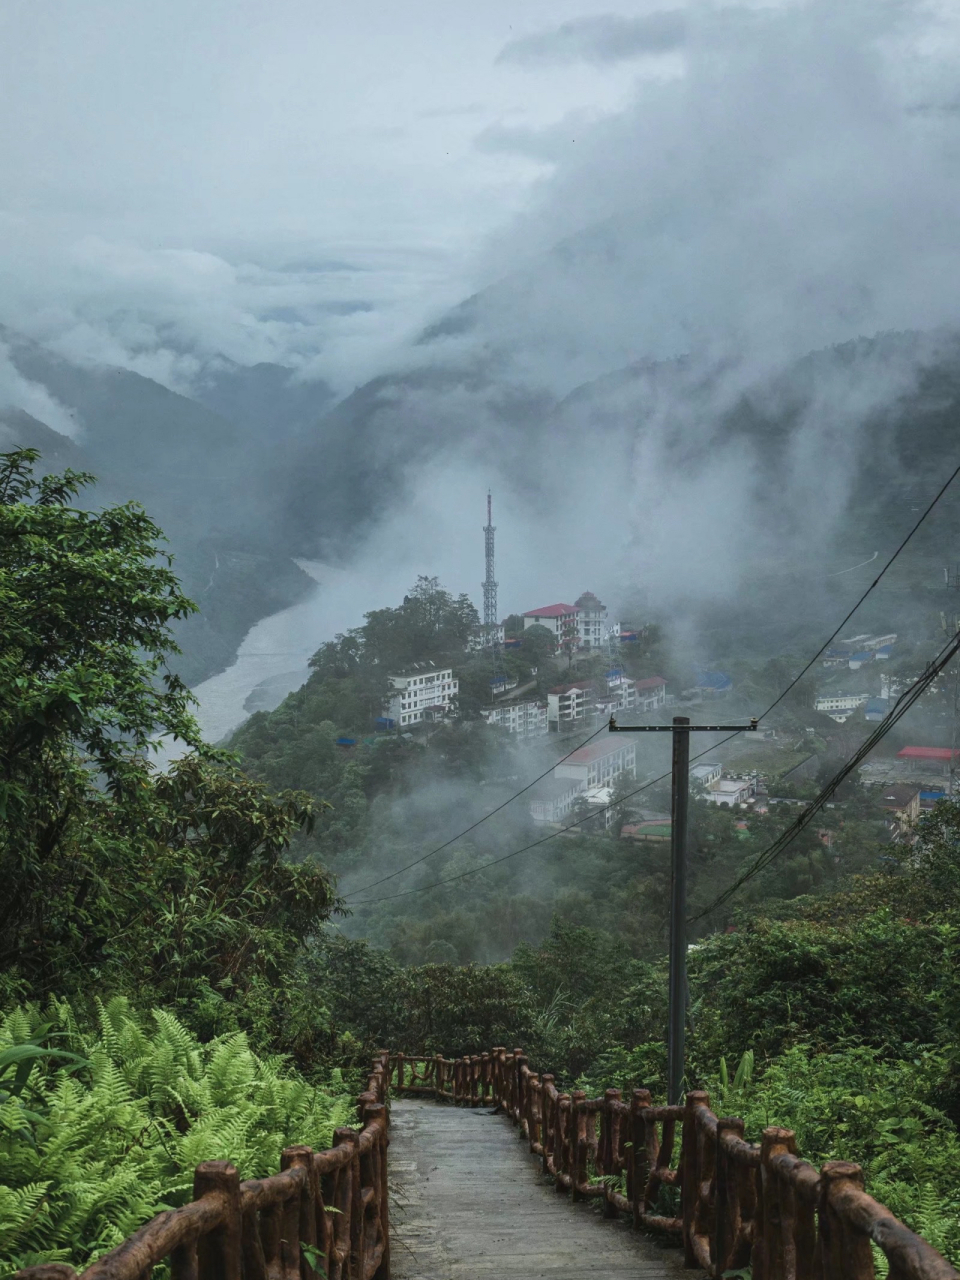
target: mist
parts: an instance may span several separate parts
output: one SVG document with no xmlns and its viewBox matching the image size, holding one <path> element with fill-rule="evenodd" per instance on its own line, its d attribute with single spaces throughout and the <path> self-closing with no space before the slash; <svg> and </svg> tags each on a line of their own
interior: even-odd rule
<svg viewBox="0 0 960 1280">
<path fill-rule="evenodd" d="M 486 491 L 494 491 L 500 617 L 595 591 L 616 617 L 663 628 L 678 668 L 815 650 L 948 472 L 958 381 L 960 142 L 955 69 L 960 21 L 952 6 L 910 3 L 636 6 L 567 1 L 454 12 L 428 0 L 393 11 L 370 0 L 341 15 L 285 0 L 267 14 L 251 4 L 170 5 L 146 15 L 117 0 L 98 0 L 82 14 L 11 4 L 0 19 L 0 94 L 20 125 L 0 142 L 8 188 L 0 205 L 0 324 L 0 425 L 15 410 L 75 442 L 105 474 L 105 492 L 138 498 L 159 515 L 201 614 L 178 632 L 205 733 L 216 741 L 302 684 L 317 648 L 402 597 L 420 574 L 480 601 Z M 878 598 L 877 626 L 931 631 L 939 547 L 920 540 L 910 580 Z M 428 780 L 387 822 L 440 833 L 477 798 Z M 499 831 L 493 843 L 521 836 L 525 821 Z"/>
</svg>

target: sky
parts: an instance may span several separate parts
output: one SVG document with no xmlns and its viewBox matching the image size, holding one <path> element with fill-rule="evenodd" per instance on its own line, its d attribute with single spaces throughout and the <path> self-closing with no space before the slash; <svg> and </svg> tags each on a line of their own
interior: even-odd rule
<svg viewBox="0 0 960 1280">
<path fill-rule="evenodd" d="M 960 90 L 955 73 L 960 14 L 942 0 L 861 0 L 659 6 L 606 0 L 494 0 L 483 5 L 365 0 L 347 6 L 307 0 L 168 0 L 153 7 L 127 0 L 6 0 L 0 11 L 0 108 L 9 125 L 0 138 L 0 319 L 74 357 L 121 363 L 187 391 L 202 363 L 220 352 L 244 364 L 274 358 L 346 390 L 399 358 L 421 326 L 473 291 L 521 267 L 558 242 L 611 219 L 630 260 L 617 270 L 620 294 L 583 297 L 583 281 L 574 282 L 585 318 L 607 360 L 676 354 L 728 323 L 742 293 L 758 334 L 774 324 L 792 346 L 830 341 L 845 330 L 942 322 L 952 309 Z M 548 361 L 584 336 L 551 333 L 573 308 L 548 293 L 539 311 L 522 319 L 543 329 Z M 795 291 L 786 303 L 775 285 L 782 274 Z"/>
<path fill-rule="evenodd" d="M 592 117 L 617 110 L 627 101 L 636 70 L 629 62 L 529 55 L 522 43 L 562 23 L 618 12 L 617 4 L 494 0 L 481 6 L 410 0 L 400 6 L 372 0 L 346 5 L 306 1 L 170 0 L 150 7 L 132 0 L 6 0 L 0 11 L 0 108 L 9 125 L 0 138 L 0 271 L 2 319 L 73 355 L 117 361 L 171 382 L 191 376 L 190 352 L 220 350 L 243 363 L 272 358 L 299 364 L 321 352 L 320 369 L 336 383 L 361 375 L 432 314 L 460 298 L 476 281 L 478 245 L 517 214 L 546 166 L 540 159 L 481 144 L 493 130 L 548 128 L 572 111 Z"/>
<path fill-rule="evenodd" d="M 595 410 L 624 424 L 621 454 L 575 451 L 578 504 L 559 531 L 547 522 L 524 541 L 566 548 L 555 564 L 532 552 L 524 581 L 578 561 L 576 590 L 590 569 L 619 541 L 624 579 L 649 578 L 663 592 L 688 581 L 664 553 L 682 527 L 703 581 L 723 583 L 722 569 L 764 541 L 742 518 L 751 467 L 710 440 L 711 425 L 742 393 L 812 350 L 882 331 L 956 329 L 960 320 L 960 7 L 945 0 L 693 0 L 689 3 L 595 0 L 490 0 L 482 5 L 374 0 L 337 5 L 307 0 L 163 0 L 5 0 L 0 15 L 0 197 L 0 320 L 74 358 L 116 362 L 188 392 L 212 360 L 277 360 L 346 394 L 372 375 L 422 362 L 497 369 L 488 387 L 402 396 L 380 442 L 427 421 L 438 447 L 408 507 L 415 514 L 441 490 L 454 524 L 473 490 L 499 484 L 482 463 L 519 434 L 500 411 L 504 390 L 557 396 L 635 362 L 689 357 L 690 368 L 674 391 L 610 390 L 565 417 L 569 441 L 588 441 Z M 792 462 L 797 503 L 818 500 L 822 529 L 845 502 L 849 447 L 864 417 L 914 384 L 911 360 L 814 390 Z M 477 289 L 482 291 L 469 329 L 418 346 L 411 338 Z M 427 521 L 409 532 L 411 570 L 444 569 Z M 543 450 L 533 458 L 542 495 L 565 484 L 567 455 Z M 673 474 L 663 443 L 679 432 L 704 463 Z M 474 589 L 476 570 L 465 566 L 453 586 Z M 835 460 L 824 495 L 822 458 L 829 447 Z M 713 530 L 706 552 L 691 509 Z M 518 499 L 531 471 L 516 467 Z"/>
</svg>

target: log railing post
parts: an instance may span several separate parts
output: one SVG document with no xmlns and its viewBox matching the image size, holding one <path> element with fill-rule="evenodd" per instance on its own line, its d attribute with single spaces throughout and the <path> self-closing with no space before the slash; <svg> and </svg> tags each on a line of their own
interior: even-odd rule
<svg viewBox="0 0 960 1280">
<path fill-rule="evenodd" d="M 289 1199 L 284 1207 L 282 1218 L 282 1274 L 290 1280 L 310 1280 L 318 1274 L 307 1256 L 301 1257 L 301 1245 L 316 1249 L 319 1244 L 316 1219 L 317 1179 L 314 1170 L 312 1150 L 306 1146 L 294 1146 L 285 1149 L 281 1155 L 280 1171 L 291 1169 L 303 1170 L 299 1195 Z"/>
<path fill-rule="evenodd" d="M 444 1060 L 442 1054 L 438 1053 L 435 1056 L 434 1090 L 436 1099 L 444 1097 Z"/>
<path fill-rule="evenodd" d="M 195 1170 L 193 1191 L 195 1201 L 212 1194 L 220 1195 L 224 1202 L 224 1214 L 221 1226 L 200 1236 L 197 1243 L 197 1270 L 202 1280 L 241 1280 L 241 1244 L 242 1228 L 238 1170 L 228 1161 L 210 1161 L 199 1164 Z"/>
<path fill-rule="evenodd" d="M 788 1222 L 784 1221 L 782 1198 L 783 1185 L 770 1163 L 774 1157 L 795 1151 L 794 1136 L 791 1131 L 772 1126 L 765 1129 L 762 1135 L 753 1257 L 753 1269 L 759 1280 L 773 1280 L 783 1275 L 795 1276 L 795 1253 L 792 1235 L 792 1217 L 788 1212 Z"/>
<path fill-rule="evenodd" d="M 572 1201 L 580 1200 L 582 1194 L 581 1187 L 586 1182 L 587 1170 L 587 1110 L 585 1106 L 586 1095 L 584 1091 L 576 1090 L 570 1096 L 570 1195 Z"/>
<path fill-rule="evenodd" d="M 544 1073 L 541 1077 L 540 1099 L 541 1103 L 541 1126 L 542 1170 L 545 1175 L 550 1173 L 549 1165 L 554 1153 L 555 1118 L 554 1114 L 552 1092 L 555 1080 L 554 1075 Z"/>
<path fill-rule="evenodd" d="M 343 1167 L 337 1186 L 336 1221 L 336 1238 L 338 1247 L 346 1262 L 345 1275 L 363 1277 L 362 1243 L 363 1239 L 359 1208 L 360 1196 L 358 1155 L 357 1150 L 359 1139 L 356 1130 L 341 1127 L 334 1132 L 334 1148 L 348 1144 L 352 1149 L 350 1161 Z"/>
<path fill-rule="evenodd" d="M 745 1123 L 740 1118 L 720 1118 L 717 1123 L 717 1138 L 715 1175 L 716 1181 L 716 1220 L 714 1250 L 714 1269 L 717 1275 L 722 1275 L 724 1271 L 748 1265 L 749 1257 L 739 1258 L 738 1248 L 742 1235 L 740 1192 L 740 1170 L 728 1153 L 724 1144 L 724 1135 L 729 1133 L 742 1141 Z"/>
<path fill-rule="evenodd" d="M 701 1091 L 687 1092 L 682 1127 L 680 1162 L 680 1176 L 683 1232 L 684 1264 L 688 1267 L 697 1266 L 697 1260 L 693 1240 L 699 1194 L 698 1167 L 699 1146 L 697 1128 L 697 1111 L 702 1107 L 709 1107 L 709 1095 Z"/>
<path fill-rule="evenodd" d="M 560 1194 L 567 1190 L 562 1176 L 569 1173 L 570 1128 L 571 1120 L 571 1096 L 566 1093 L 561 1093 L 556 1100 L 556 1130 L 554 1163 L 555 1171 L 555 1190 Z"/>
<path fill-rule="evenodd" d="M 851 1184 L 858 1190 L 864 1190 L 864 1178 L 860 1166 L 846 1161 L 830 1161 L 823 1166 L 820 1173 L 819 1230 L 819 1248 L 823 1280 L 874 1280 L 875 1274 L 870 1239 L 848 1225 L 834 1206 L 833 1200 L 837 1192 Z"/>
<path fill-rule="evenodd" d="M 652 1105 L 651 1091 L 644 1089 L 635 1089 L 632 1096 L 630 1134 L 631 1145 L 628 1166 L 628 1192 L 632 1207 L 632 1219 L 634 1228 L 639 1229 L 642 1224 L 642 1216 L 645 1211 L 646 1190 L 650 1172 L 650 1168 L 648 1160 L 645 1109 Z"/>
<path fill-rule="evenodd" d="M 526 1112 L 528 1145 L 532 1153 L 541 1141 L 540 1108 L 540 1082 L 538 1074 L 532 1073 L 527 1078 L 527 1099 Z"/>
<path fill-rule="evenodd" d="M 615 1219 L 619 1217 L 619 1211 L 612 1199 L 613 1190 L 612 1181 L 620 1170 L 621 1127 L 619 1110 L 616 1104 L 620 1103 L 622 1096 L 621 1089 L 609 1088 L 604 1092 L 604 1103 L 601 1115 L 601 1129 L 598 1170 L 606 1178 L 603 1211 L 604 1218 Z"/>
</svg>

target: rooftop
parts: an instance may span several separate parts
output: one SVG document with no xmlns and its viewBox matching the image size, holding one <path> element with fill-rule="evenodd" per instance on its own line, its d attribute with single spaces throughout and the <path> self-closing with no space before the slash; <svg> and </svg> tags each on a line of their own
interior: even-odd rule
<svg viewBox="0 0 960 1280">
<path fill-rule="evenodd" d="M 960 758 L 960 750 L 955 751 L 950 748 L 942 747 L 929 747 L 907 746 L 898 751 L 898 758 L 905 759 L 915 759 L 937 761 L 949 761 L 953 758 Z"/>
<path fill-rule="evenodd" d="M 580 681 L 561 685 L 550 688 L 548 693 L 561 696 L 574 690 L 589 691 L 592 687 L 591 682 L 587 681 Z"/>
<path fill-rule="evenodd" d="M 581 785 L 576 779 L 551 777 L 538 782 L 531 791 L 530 796 L 532 801 L 557 799 L 574 792 L 579 791 Z"/>
<path fill-rule="evenodd" d="M 732 687 L 732 682 L 729 676 L 722 672 L 704 671 L 697 672 L 696 683 L 697 687 L 711 689 L 719 691 Z"/>
<path fill-rule="evenodd" d="M 635 681 L 635 689 L 641 690 L 658 688 L 666 684 L 665 678 L 659 676 L 654 676 Z"/>
<path fill-rule="evenodd" d="M 562 603 L 559 603 L 524 612 L 523 617 L 559 617 L 574 614 L 578 612 L 577 606 Z"/>
<path fill-rule="evenodd" d="M 882 807 L 899 810 L 910 804 L 919 793 L 919 788 L 906 784 L 895 784 L 886 786 L 878 800 Z"/>
<path fill-rule="evenodd" d="M 574 764 L 586 764 L 614 753 L 631 744 L 615 740 L 602 740 L 582 747 L 574 751 L 558 763 L 559 765 Z"/>
</svg>

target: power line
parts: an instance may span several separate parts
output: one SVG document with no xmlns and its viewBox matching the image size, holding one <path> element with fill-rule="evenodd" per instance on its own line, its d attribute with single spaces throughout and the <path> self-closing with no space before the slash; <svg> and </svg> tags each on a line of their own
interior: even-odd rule
<svg viewBox="0 0 960 1280">
<path fill-rule="evenodd" d="M 778 705 L 810 669 L 841 631 L 875 588 L 938 503 L 941 498 L 960 473 L 960 464 L 953 471 L 877 575 L 839 624 L 806 665 L 784 690 L 764 715 Z"/>
<path fill-rule="evenodd" d="M 356 906 L 372 905 L 456 882 L 506 861 L 560 836 L 607 811 L 662 781 L 669 779 L 671 775 L 669 771 L 650 780 L 623 796 L 620 800 L 598 808 L 559 831 L 554 831 L 523 847 L 454 876 L 393 894 L 354 904 Z M 695 761 L 735 737 L 735 732 L 691 758 Z"/>
<path fill-rule="evenodd" d="M 354 890 L 344 898 L 345 902 L 357 894 L 378 886 L 421 864 L 429 858 L 442 851 L 477 828 L 490 818 L 502 810 L 551 773 L 555 767 L 591 741 L 607 728 L 604 724 L 541 774 L 498 806 L 484 815 L 470 826 L 457 834 L 439 846 L 429 851 L 409 864 L 394 871 L 378 880 Z"/>
<path fill-rule="evenodd" d="M 875 589 L 917 531 L 931 513 L 947 490 L 960 473 L 960 463 L 951 474 L 941 487 L 915 523 L 885 563 L 878 574 L 808 662 L 771 704 L 757 718 L 758 722 L 770 714 L 799 682 L 842 630 L 871 593 Z M 497 865 L 534 848 L 580 825 L 584 822 L 608 811 L 614 805 L 610 804 L 597 809 L 578 821 L 569 825 L 561 831 L 553 832 L 519 849 L 483 864 L 479 867 L 471 869 L 456 876 L 433 882 L 429 884 L 364 902 L 355 903 L 356 906 L 370 905 L 434 888 L 466 878 L 487 868 Z M 434 854 L 443 850 L 466 834 L 473 830 L 489 817 L 500 811 L 542 779 L 552 772 L 551 768 L 534 780 L 524 788 L 512 796 L 496 809 L 469 828 L 437 848 L 428 852 L 419 859 L 405 867 L 375 882 L 356 890 L 345 899 L 348 900 L 356 894 L 377 886 L 418 865 Z M 620 804 L 670 776 L 667 772 L 624 795 L 616 804 Z M 698 760 L 703 756 L 723 745 L 738 735 L 732 734 L 707 748 L 696 756 L 692 757 L 692 761 Z M 602 729 L 590 736 L 581 746 L 592 740 Z M 864 746 L 875 737 L 876 731 L 868 737 Z M 813 817 L 812 812 L 808 821 Z M 882 733 L 876 740 L 883 736 Z M 712 907 L 707 910 L 715 909 Z"/>
<path fill-rule="evenodd" d="M 885 718 L 830 780 L 806 809 L 764 850 L 760 853 L 748 869 L 708 906 L 689 919 L 687 923 L 693 923 L 708 915 L 724 903 L 755 876 L 768 867 L 791 842 L 806 828 L 843 781 L 853 772 L 886 734 L 916 702 L 936 677 L 960 650 L 960 630 L 928 666 L 917 680 L 903 692 Z"/>
</svg>

